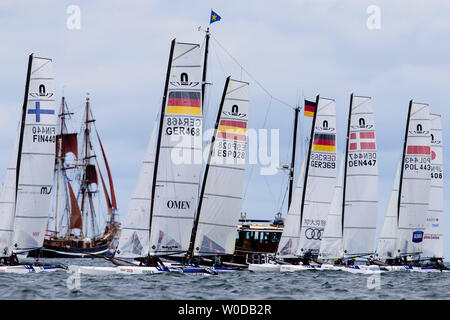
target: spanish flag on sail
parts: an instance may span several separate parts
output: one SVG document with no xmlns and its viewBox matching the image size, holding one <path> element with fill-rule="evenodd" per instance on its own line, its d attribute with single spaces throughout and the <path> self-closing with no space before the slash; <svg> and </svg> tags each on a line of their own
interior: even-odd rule
<svg viewBox="0 0 450 320">
<path fill-rule="evenodd" d="M 184 91 L 174 91 L 169 93 L 169 95 L 166 112 L 168 114 L 194 115 L 201 115 L 201 103 L 200 92 Z"/>
<path fill-rule="evenodd" d="M 217 137 L 220 138 L 234 140 L 242 141 L 246 141 L 246 129 L 247 125 L 246 121 L 228 120 L 221 120 L 219 125 Z"/>
<path fill-rule="evenodd" d="M 316 104 L 317 103 L 307 100 L 305 100 L 304 116 L 313 117 L 314 115 Z"/>
<path fill-rule="evenodd" d="M 336 140 L 335 134 L 316 133 L 314 136 L 313 146 L 313 150 L 316 151 L 321 151 L 334 152 L 336 151 L 335 142 L 335 138 Z"/>
</svg>

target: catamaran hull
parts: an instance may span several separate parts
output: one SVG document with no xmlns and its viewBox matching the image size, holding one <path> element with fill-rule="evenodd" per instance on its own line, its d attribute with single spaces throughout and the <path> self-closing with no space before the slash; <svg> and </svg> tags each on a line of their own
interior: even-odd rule
<svg viewBox="0 0 450 320">
<path fill-rule="evenodd" d="M 173 272 L 196 275 L 208 275 L 215 274 L 218 272 L 213 268 L 207 268 L 185 267 L 186 268 L 171 267 L 173 268 L 165 267 L 166 268 L 158 267 L 126 266 L 108 267 L 77 266 L 70 266 L 69 269 L 73 272 L 78 272 L 82 274 L 97 276 L 119 275 L 132 275 L 153 274 Z"/>
<path fill-rule="evenodd" d="M 356 274 L 379 274 L 389 271 L 383 267 L 373 265 L 367 266 L 362 265 L 360 266 L 357 265 L 353 266 L 347 266 L 341 269 L 344 271 Z"/>
<path fill-rule="evenodd" d="M 280 270 L 281 264 L 277 264 L 266 263 L 262 264 L 250 264 L 248 265 L 248 269 L 249 271 L 258 272 L 279 272 Z"/>
<path fill-rule="evenodd" d="M 303 265 L 281 265 L 280 267 L 280 271 L 283 272 L 292 272 L 310 270 L 316 270 L 318 269 L 316 268 L 321 266 Z"/>
<path fill-rule="evenodd" d="M 22 265 L 19 265 L 15 266 L 1 266 L 0 269 L 0 273 L 15 273 L 19 274 L 30 273 L 49 272 L 60 271 L 65 271 L 65 269 L 59 266 L 42 266 Z"/>
<path fill-rule="evenodd" d="M 323 271 L 339 271 L 343 270 L 344 267 L 343 266 L 339 266 L 328 264 L 323 264 L 317 267 L 316 266 L 316 270 Z"/>
</svg>

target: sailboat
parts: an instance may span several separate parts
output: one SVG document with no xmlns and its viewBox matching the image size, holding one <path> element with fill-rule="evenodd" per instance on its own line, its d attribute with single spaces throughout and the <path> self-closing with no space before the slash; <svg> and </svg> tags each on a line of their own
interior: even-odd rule
<svg viewBox="0 0 450 320">
<path fill-rule="evenodd" d="M 376 252 L 376 259 L 394 266 L 389 270 L 394 270 L 398 265 L 402 269 L 417 260 L 422 252 L 427 213 L 429 208 L 431 164 L 431 124 L 428 104 L 416 103 L 411 100 L 409 106 L 402 158 L 391 195 Z"/>
<path fill-rule="evenodd" d="M 46 257 L 56 257 L 73 258 L 92 257 L 109 253 L 120 226 L 117 217 L 117 206 L 113 181 L 111 172 L 101 140 L 94 123 L 89 97 L 86 98 L 85 109 L 85 116 L 81 131 L 82 140 L 81 157 L 78 157 L 78 133 L 68 132 L 66 118 L 70 118 L 72 114 L 68 109 L 66 99 L 62 96 L 59 128 L 59 132 L 56 138 L 57 142 L 55 168 L 55 189 L 52 212 L 50 214 L 47 232 L 44 241 L 41 256 Z M 100 193 L 103 193 L 107 211 L 107 219 L 101 219 L 100 213 L 100 204 L 96 207 L 95 203 Z M 101 152 L 109 183 L 109 192 L 102 174 L 96 152 L 97 144 Z M 97 143 L 96 145 L 91 137 L 95 131 Z M 98 224 L 98 220 L 106 220 L 103 226 Z M 31 252 L 30 257 L 35 253 Z"/>
<path fill-rule="evenodd" d="M 207 45 L 205 49 L 205 59 L 202 67 L 202 51 L 199 44 L 178 42 L 174 39 L 171 44 L 168 66 L 158 128 L 153 134 L 127 214 L 115 256 L 109 260 L 119 266 L 115 268 L 104 267 L 100 269 L 93 267 L 81 267 L 80 272 L 97 274 L 119 273 L 132 274 L 172 272 L 161 259 L 161 257 L 184 257 L 188 251 L 196 211 L 198 204 L 202 163 L 202 148 L 203 96 L 206 75 L 205 68 Z M 175 270 L 184 273 L 212 273 L 208 269 L 182 266 Z"/>
<path fill-rule="evenodd" d="M 378 165 L 374 115 L 370 97 L 356 96 L 352 94 L 350 100 L 350 107 L 348 121 L 346 149 L 343 163 L 344 167 L 342 175 L 338 180 L 335 193 L 338 198 L 334 201 L 328 216 L 327 225 L 324 232 L 324 238 L 321 244 L 319 257 L 328 263 L 322 265 L 323 268 L 327 267 L 331 261 L 336 261 L 336 265 L 350 265 L 352 269 L 358 270 L 364 266 L 352 266 L 355 258 L 361 258 L 370 259 L 374 252 L 374 245 L 376 229 L 378 206 Z"/>
<path fill-rule="evenodd" d="M 336 179 L 336 116 L 335 101 L 317 96 L 315 104 L 316 108 L 311 129 L 309 149 L 305 164 L 305 172 L 298 177 L 304 181 L 296 183 L 302 195 L 297 197 L 297 188 L 294 194 L 294 198 L 289 209 L 292 219 L 287 218 L 294 223 L 295 227 L 287 227 L 287 222 L 285 227 L 295 232 L 283 233 L 278 250 L 278 256 L 291 259 L 297 257 L 297 264 L 282 264 L 279 271 L 294 271 L 314 268 L 310 263 L 317 260 L 322 236 L 326 223 L 327 216 L 333 196 Z"/>
<path fill-rule="evenodd" d="M 431 128 L 431 171 L 430 194 L 429 207 L 426 216 L 426 224 L 424 233 L 423 248 L 421 256 L 422 260 L 443 260 L 443 230 L 442 226 L 443 212 L 443 137 L 441 116 L 436 114 L 430 114 Z"/>
<path fill-rule="evenodd" d="M 236 234 L 242 205 L 246 158 L 247 143 L 246 132 L 249 110 L 249 83 L 232 79 L 227 77 L 220 106 L 217 115 L 210 151 L 203 178 L 198 207 L 191 238 L 189 252 L 190 262 L 194 262 L 194 257 L 214 257 L 215 270 L 228 270 L 223 264 L 222 257 L 230 257 L 235 252 Z M 200 259 L 197 264 L 204 263 L 204 259 Z"/>
<path fill-rule="evenodd" d="M 1 261 L 0 272 L 24 273 L 46 271 L 64 270 L 63 266 L 52 265 L 44 266 L 36 260 L 34 264 L 22 264 L 18 261 L 18 257 L 25 257 L 29 251 L 42 248 L 51 196 L 55 150 L 56 122 L 54 91 L 54 82 L 51 59 L 38 57 L 31 54 L 29 58 L 24 100 L 19 126 L 0 195 L 0 263 Z"/>
</svg>

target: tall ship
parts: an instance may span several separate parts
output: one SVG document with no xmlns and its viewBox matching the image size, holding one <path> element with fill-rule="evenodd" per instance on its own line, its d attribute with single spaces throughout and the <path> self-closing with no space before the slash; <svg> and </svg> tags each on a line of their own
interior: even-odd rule
<svg viewBox="0 0 450 320">
<path fill-rule="evenodd" d="M 117 217 L 117 204 L 111 172 L 101 140 L 96 127 L 90 104 L 89 96 L 87 95 L 84 110 L 84 117 L 79 134 L 70 130 L 68 125 L 73 115 L 69 110 L 65 97 L 62 97 L 58 128 L 59 131 L 56 140 L 55 168 L 52 203 L 42 250 L 39 254 L 43 257 L 57 257 L 74 258 L 93 257 L 114 252 L 115 240 L 119 234 L 120 224 Z M 106 173 L 106 178 L 102 173 L 100 162 Z M 28 256 L 34 256 L 38 253 L 33 251 Z"/>
</svg>

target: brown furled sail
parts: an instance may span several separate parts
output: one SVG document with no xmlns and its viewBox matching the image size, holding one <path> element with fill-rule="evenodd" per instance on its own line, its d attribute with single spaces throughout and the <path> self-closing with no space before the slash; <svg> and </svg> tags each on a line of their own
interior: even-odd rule
<svg viewBox="0 0 450 320">
<path fill-rule="evenodd" d="M 62 154 L 63 156 L 70 152 L 74 154 L 77 160 L 78 158 L 78 150 L 77 133 L 64 133 L 66 134 L 62 134 Z M 56 144 L 56 154 L 58 154 L 58 144 Z M 61 137 L 61 135 L 57 135 L 57 142 Z"/>
<path fill-rule="evenodd" d="M 105 200 L 107 205 L 108 213 L 111 217 L 113 217 L 113 213 L 112 208 L 111 201 L 109 196 L 107 190 L 99 165 L 97 159 L 96 160 L 95 158 L 98 169 L 103 189 L 105 196 Z"/>
<path fill-rule="evenodd" d="M 69 191 L 71 208 L 70 223 L 69 229 L 78 229 L 82 230 L 82 220 L 81 213 L 77 200 L 75 196 L 72 188 L 70 182 L 67 182 Z"/>
<path fill-rule="evenodd" d="M 97 131 L 96 132 L 97 136 L 101 149 L 103 157 L 105 164 L 106 170 L 107 170 L 110 187 L 111 199 L 111 204 L 113 208 L 117 210 L 117 206 L 114 188 L 112 177 L 110 169 L 106 156 L 101 140 Z"/>
<path fill-rule="evenodd" d="M 87 164 L 86 167 L 86 179 L 87 185 L 94 183 L 98 185 L 98 180 L 97 173 L 95 165 L 91 164 Z"/>
</svg>

